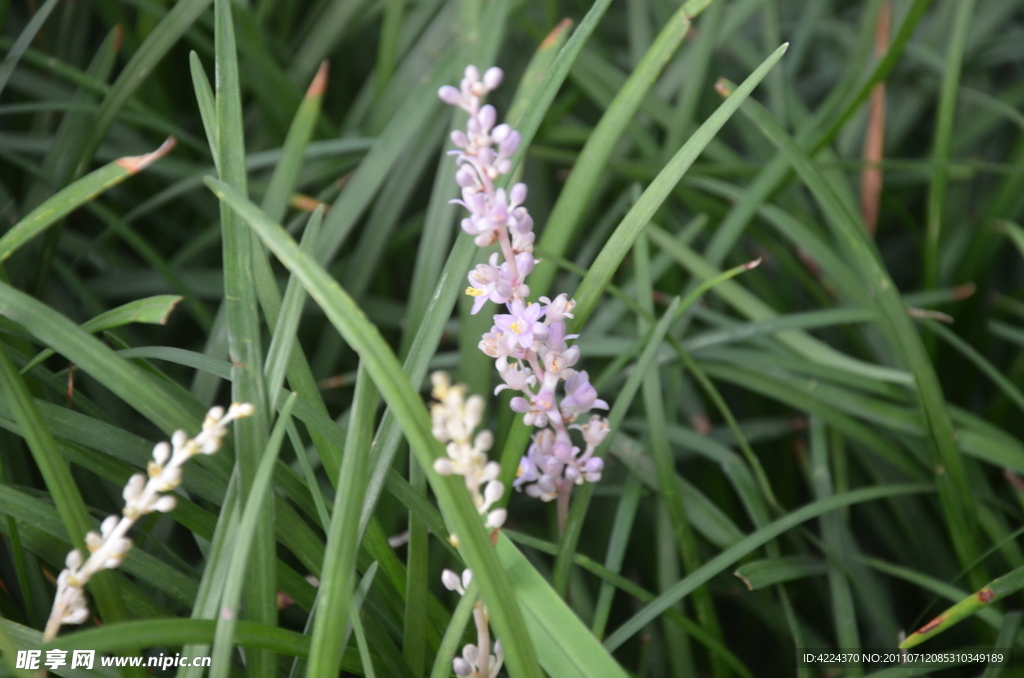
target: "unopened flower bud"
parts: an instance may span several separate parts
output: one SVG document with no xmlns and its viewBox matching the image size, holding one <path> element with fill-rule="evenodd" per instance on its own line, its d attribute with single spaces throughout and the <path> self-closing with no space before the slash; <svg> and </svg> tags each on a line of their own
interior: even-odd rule
<svg viewBox="0 0 1024 678">
<path fill-rule="evenodd" d="M 488 91 L 492 91 L 498 87 L 499 87 L 503 79 L 503 70 L 497 67 L 491 67 L 483 74 L 483 81 Z"/>
<path fill-rule="evenodd" d="M 445 569 L 442 574 L 442 582 L 446 589 L 459 592 L 460 594 L 464 592 L 464 590 L 459 577 L 455 572 Z"/>
<path fill-rule="evenodd" d="M 445 85 L 440 88 L 438 92 L 439 98 L 445 103 L 451 105 L 456 105 L 460 104 L 461 94 L 458 89 L 449 85 Z"/>
<path fill-rule="evenodd" d="M 171 451 L 170 445 L 166 442 L 160 442 L 154 447 L 153 456 L 154 461 L 159 465 L 164 465 L 170 457 Z"/>
<path fill-rule="evenodd" d="M 453 659 L 453 670 L 456 675 L 462 677 L 469 676 L 473 673 L 473 669 L 469 662 L 461 657 L 457 657 Z"/>
<path fill-rule="evenodd" d="M 154 505 L 154 509 L 159 512 L 166 513 L 173 511 L 176 506 L 176 500 L 174 496 L 166 495 L 159 498 Z"/>
</svg>

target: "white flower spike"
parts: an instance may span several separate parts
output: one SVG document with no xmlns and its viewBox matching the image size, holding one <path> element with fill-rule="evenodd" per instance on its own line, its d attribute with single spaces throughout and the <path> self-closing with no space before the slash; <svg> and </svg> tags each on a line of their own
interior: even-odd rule
<svg viewBox="0 0 1024 678">
<path fill-rule="evenodd" d="M 89 532 L 84 539 L 90 557 L 83 563 L 81 553 L 76 549 L 69 552 L 65 562 L 66 568 L 58 576 L 55 600 L 43 636 L 44 642 L 54 639 L 63 624 L 82 624 L 88 617 L 89 611 L 83 588 L 97 571 L 118 567 L 132 546 L 132 541 L 125 536 L 134 523 L 142 516 L 155 512 L 171 512 L 177 505 L 173 495 L 161 494 L 175 490 L 180 485 L 184 463 L 197 454 L 212 454 L 219 450 L 231 422 L 252 415 L 255 407 L 247 403 L 234 403 L 226 412 L 220 407 L 213 407 L 204 419 L 201 433 L 190 440 L 186 432 L 179 430 L 172 435 L 170 444 L 162 442 L 154 446 L 153 457 L 147 468 L 148 479 L 142 473 L 133 475 L 125 486 L 123 493 L 125 504 L 121 517 L 110 515 L 101 523 L 100 532 Z"/>
</svg>

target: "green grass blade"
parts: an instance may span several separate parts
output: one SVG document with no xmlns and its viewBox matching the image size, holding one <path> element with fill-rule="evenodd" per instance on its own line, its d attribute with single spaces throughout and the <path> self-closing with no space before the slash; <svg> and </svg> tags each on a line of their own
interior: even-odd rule
<svg viewBox="0 0 1024 678">
<path fill-rule="evenodd" d="M 281 305 L 281 311 L 277 318 L 267 356 L 264 370 L 267 393 L 276 394 L 283 384 L 284 377 L 296 346 L 298 328 L 306 297 L 305 289 L 293 275 L 289 280 Z M 321 206 L 314 211 L 304 231 L 300 246 L 308 255 L 313 256 L 318 239 L 323 216 L 323 207 Z"/>
<path fill-rule="evenodd" d="M 525 614 L 530 621 L 529 628 L 545 671 L 552 676 L 586 678 L 597 676 L 604 678 L 625 678 L 626 673 L 588 630 L 579 618 L 560 598 L 548 583 L 510 541 L 503 535 L 499 538 L 497 549 L 502 566 L 508 573 Z"/>
<path fill-rule="evenodd" d="M 263 357 L 257 301 L 254 286 L 254 246 L 252 233 L 233 210 L 222 204 L 220 210 L 222 232 L 225 305 L 227 309 L 229 355 L 232 365 L 232 401 L 252 403 L 256 409 L 254 416 L 236 422 L 234 427 L 236 439 L 236 462 L 240 472 L 242 501 L 247 502 L 257 474 L 261 452 L 265 449 L 270 416 L 262 369 Z M 214 28 L 216 63 L 215 101 L 220 178 L 244 196 L 247 192 L 244 133 L 236 43 L 231 4 L 228 0 L 214 0 Z M 273 503 L 264 505 L 254 533 L 244 604 L 248 620 L 270 626 L 277 625 L 277 611 Z M 247 655 L 247 675 L 253 678 L 272 678 L 276 672 L 276 661 L 272 653 L 258 650 Z"/>
<path fill-rule="evenodd" d="M 690 29 L 691 3 L 682 5 L 664 27 L 595 127 L 578 157 L 541 234 L 537 246 L 558 256 L 563 255 L 588 207 L 613 150 L 626 128 L 633 119 L 642 101 Z M 547 294 L 557 269 L 553 262 L 543 261 L 533 271 L 530 286 L 534 296 Z"/>
<path fill-rule="evenodd" d="M 264 508 L 272 491 L 272 476 L 296 398 L 294 393 L 282 407 L 259 464 L 244 507 L 236 535 L 237 548 L 233 552 L 224 585 L 213 645 L 210 675 L 214 678 L 226 678 L 229 674 L 240 603 L 244 586 L 248 583 L 247 571 L 249 558 L 258 521 L 264 519 Z"/>
<path fill-rule="evenodd" d="M 907 637 L 899 646 L 902 649 L 912 648 L 947 630 L 952 626 L 986 608 L 993 603 L 1024 588 L 1024 568 L 1018 568 L 992 581 L 987 585 L 949 608 Z"/>
<path fill-rule="evenodd" d="M 594 453 L 602 457 L 606 454 L 637 392 L 646 372 L 654 362 L 661 344 L 671 326 L 702 294 L 716 285 L 752 268 L 754 264 L 744 264 L 703 282 L 684 299 L 676 298 L 650 333 L 646 346 L 629 378 L 620 391 L 609 414 L 609 425 L 613 432 Z M 562 539 L 553 574 L 554 587 L 558 591 L 564 591 L 568 583 L 569 570 L 594 488 L 594 484 L 584 484 L 576 493 Z"/>
<path fill-rule="evenodd" d="M 207 183 L 225 205 L 237 210 L 281 261 L 300 278 L 312 298 L 324 309 L 332 323 L 367 364 L 368 371 L 401 425 L 420 464 L 431 469 L 433 460 L 443 453 L 441 446 L 430 434 L 431 426 L 427 410 L 390 349 L 373 326 L 332 278 L 313 260 L 304 254 L 281 227 L 271 222 L 253 205 L 227 185 L 208 178 Z M 459 536 L 465 558 L 479 580 L 497 633 L 503 640 L 511 670 L 522 676 L 539 675 L 535 655 L 506 575 L 501 568 L 463 484 L 454 478 L 438 476 L 431 471 L 428 477 L 445 515 Z"/>
<path fill-rule="evenodd" d="M 937 287 L 940 279 L 939 263 L 941 230 L 948 183 L 947 164 L 949 160 L 953 137 L 953 127 L 959 91 L 964 55 L 975 9 L 975 0 L 962 0 L 956 4 L 956 12 L 952 19 L 952 34 L 949 39 L 938 107 L 938 114 L 934 133 L 932 158 L 934 167 L 928 194 L 926 229 L 923 256 L 923 287 L 927 289 Z"/>
<path fill-rule="evenodd" d="M 734 571 L 734 576 L 740 579 L 749 590 L 754 591 L 770 587 L 775 585 L 808 577 L 821 575 L 826 572 L 826 566 L 819 560 L 805 556 L 789 556 L 749 562 L 742 565 Z"/>
<path fill-rule="evenodd" d="M 216 104 L 213 92 L 199 56 L 193 50 L 189 55 L 192 80 L 200 115 L 216 170 L 219 174 L 220 155 L 218 151 L 218 129 L 216 121 Z"/>
<path fill-rule="evenodd" d="M 918 396 L 930 434 L 940 498 L 947 527 L 962 567 L 976 567 L 978 554 L 973 527 L 975 520 L 974 497 L 970 490 L 962 457 L 938 377 L 898 290 L 884 266 L 877 249 L 868 237 L 859 217 L 848 210 L 827 179 L 811 159 L 757 102 L 750 101 L 744 109 L 767 137 L 784 153 L 826 214 L 828 223 L 845 254 L 859 270 L 860 276 L 873 296 L 883 319 L 880 326 L 893 350 L 902 356 L 914 377 Z M 977 585 L 985 581 L 984 573 L 977 567 L 970 577 Z"/>
<path fill-rule="evenodd" d="M 42 6 L 37 9 L 0 64 L 0 93 L 2 93 L 23 54 L 33 41 L 44 23 L 57 5 L 59 0 L 47 0 Z"/>
<path fill-rule="evenodd" d="M 935 487 L 927 485 L 884 485 L 849 492 L 807 505 L 790 513 L 767 526 L 758 530 L 724 551 L 704 565 L 698 571 L 682 580 L 659 596 L 615 631 L 603 644 L 607 649 L 614 650 L 675 603 L 748 554 L 789 530 L 813 518 L 844 507 L 884 498 L 933 491 Z"/>
<path fill-rule="evenodd" d="M 311 678 L 326 678 L 337 675 L 343 648 L 337 642 L 343 631 L 351 610 L 355 575 L 355 563 L 359 547 L 358 517 L 361 512 L 369 450 L 372 439 L 377 396 L 377 391 L 362 362 L 358 372 L 345 450 L 336 488 L 335 504 L 327 538 L 327 545 L 318 600 L 318 610 L 313 628 L 307 676 Z"/>
<path fill-rule="evenodd" d="M 430 678 L 448 678 L 452 673 L 452 661 L 459 653 L 459 645 L 473 612 L 473 608 L 478 595 L 478 588 L 472 580 L 457 605 L 444 635 L 430 674 Z"/>
<path fill-rule="evenodd" d="M 173 295 L 159 295 L 134 301 L 102 313 L 83 323 L 80 328 L 86 332 L 95 333 L 133 323 L 141 323 L 165 325 L 171 313 L 183 297 Z M 44 361 L 53 354 L 53 350 L 47 349 L 38 354 L 20 370 L 20 374 L 26 374 L 34 367 Z"/>
<path fill-rule="evenodd" d="M 0 261 L 7 259 L 20 247 L 49 227 L 57 223 L 71 212 L 94 198 L 101 193 L 125 180 L 167 154 L 176 145 L 173 136 L 156 150 L 146 155 L 120 158 L 91 173 L 66 187 L 40 205 L 17 223 L 0 238 Z"/>
<path fill-rule="evenodd" d="M 1008 648 L 1013 647 L 1021 629 L 1022 621 L 1024 621 L 1024 613 L 1017 611 L 1006 613 L 997 639 L 993 647 L 996 648 Z M 992 662 L 987 667 L 981 678 L 999 678 L 1002 674 L 1005 667 L 1003 663 Z"/>
<path fill-rule="evenodd" d="M 727 100 L 704 122 L 661 171 L 620 223 L 595 260 L 574 296 L 577 304 L 573 326 L 575 332 L 582 327 L 595 308 L 605 286 L 639 235 L 688 169 L 714 137 L 786 51 L 787 45 L 783 45 L 761 64 Z"/>
<path fill-rule="evenodd" d="M 93 527 L 84 501 L 72 477 L 70 469 L 59 455 L 56 442 L 43 422 L 27 388 L 11 362 L 6 350 L 0 344 L 0 382 L 8 403 L 44 480 L 56 507 L 71 544 L 79 549 L 84 543 L 86 533 Z M 91 587 L 103 618 L 110 623 L 126 620 L 127 616 L 123 603 L 114 583 L 115 574 L 103 572 L 93 578 Z"/>
<path fill-rule="evenodd" d="M 657 474 L 662 503 L 671 523 L 671 533 L 685 572 L 690 575 L 699 568 L 701 563 L 699 548 L 690 524 L 679 487 L 676 480 L 674 456 L 666 432 L 665 400 L 659 370 L 646 369 L 644 374 L 642 388 L 644 408 L 647 418 L 649 443 Z M 637 292 L 642 307 L 653 314 L 653 299 L 649 249 L 647 237 L 641 233 L 634 246 Z M 710 637 L 721 643 L 722 633 L 709 588 L 702 587 L 694 592 L 694 602 L 698 621 Z M 718 657 L 713 655 L 711 659 L 713 675 L 728 676 L 728 670 Z M 640 321 L 637 327 L 643 332 L 651 322 Z"/>
<path fill-rule="evenodd" d="M 616 574 L 620 572 L 626 552 L 634 521 L 642 494 L 643 484 L 635 474 L 630 474 L 626 481 L 626 485 L 619 503 L 612 526 L 604 567 L 609 571 Z M 591 631 L 596 639 L 602 639 L 611 610 L 615 588 L 613 584 L 607 580 L 602 582 Z"/>
<path fill-rule="evenodd" d="M 78 177 L 83 175 L 105 136 L 127 102 L 170 49 L 199 16 L 208 8 L 212 0 L 183 0 L 175 4 L 148 36 L 123 69 L 100 106 L 77 161 L 73 176 Z"/>
<path fill-rule="evenodd" d="M 823 516 L 818 520 L 826 550 L 829 586 L 832 604 L 832 614 L 836 635 L 836 647 L 858 652 L 861 645 L 854 602 L 849 580 L 845 571 L 848 553 L 841 516 L 837 511 Z M 826 427 L 820 417 L 811 417 L 811 447 L 811 484 L 815 499 L 821 501 L 834 496 Z M 847 665 L 847 672 L 851 675 L 863 675 L 863 667 L 858 661 Z"/>
<path fill-rule="evenodd" d="M 301 169 L 305 150 L 312 137 L 320 112 L 321 105 L 326 88 L 329 69 L 326 61 L 321 64 L 309 86 L 289 129 L 288 134 L 282 147 L 281 158 L 276 165 L 261 204 L 262 208 L 273 221 L 280 222 L 284 218 L 288 203 Z"/>
</svg>

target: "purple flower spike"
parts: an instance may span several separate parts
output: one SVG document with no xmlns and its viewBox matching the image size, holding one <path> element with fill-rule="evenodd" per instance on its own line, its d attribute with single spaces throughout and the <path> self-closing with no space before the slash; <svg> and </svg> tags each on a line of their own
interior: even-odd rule
<svg viewBox="0 0 1024 678">
<path fill-rule="evenodd" d="M 482 74 L 475 66 L 468 66 L 458 88 L 447 86 L 438 91 L 443 102 L 463 109 L 470 115 L 465 129 L 450 134 L 458 164 L 456 179 L 462 199 L 453 201 L 469 211 L 460 226 L 481 248 L 497 243 L 501 250 L 469 272 L 467 294 L 474 297 L 471 313 L 476 314 L 489 302 L 507 305 L 507 311 L 494 315 L 491 330 L 483 335 L 478 348 L 494 359 L 503 382 L 494 392 L 509 389 L 521 394 L 510 401 L 511 410 L 524 414 L 524 423 L 538 428 L 533 443 L 521 461 L 515 487 L 548 502 L 575 485 L 600 480 L 604 462 L 594 454 L 609 432 L 607 419 L 594 415 L 583 425 L 574 422 L 592 409 L 608 409 L 608 404 L 600 399 L 586 372 L 573 369 L 580 359 L 580 348 L 568 345 L 577 335 L 567 334 L 566 321 L 573 318 L 574 301 L 565 294 L 541 298 L 539 303 L 527 303 L 531 290 L 526 281 L 538 262 L 533 253 L 535 237 L 533 220 L 525 204 L 529 193 L 526 185 L 518 182 L 507 189 L 499 179 L 513 170 L 512 160 L 522 145 L 521 134 L 506 123 L 499 122 L 496 108 L 482 102 L 482 97 L 499 86 L 504 76 L 499 68 L 489 68 Z M 581 430 L 585 448 L 574 445 L 569 428 Z M 564 383 L 564 392 L 559 403 L 559 385 Z"/>
</svg>

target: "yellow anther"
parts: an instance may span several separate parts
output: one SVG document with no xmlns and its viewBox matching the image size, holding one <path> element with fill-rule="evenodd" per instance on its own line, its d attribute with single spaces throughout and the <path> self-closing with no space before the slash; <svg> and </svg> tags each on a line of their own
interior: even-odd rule
<svg viewBox="0 0 1024 678">
<path fill-rule="evenodd" d="M 509 325 L 509 329 L 517 335 L 522 333 L 526 329 L 520 321 L 516 321 Z"/>
<path fill-rule="evenodd" d="M 475 297 L 483 295 L 485 291 L 471 286 L 466 288 L 465 293 L 467 295 Z"/>
</svg>

